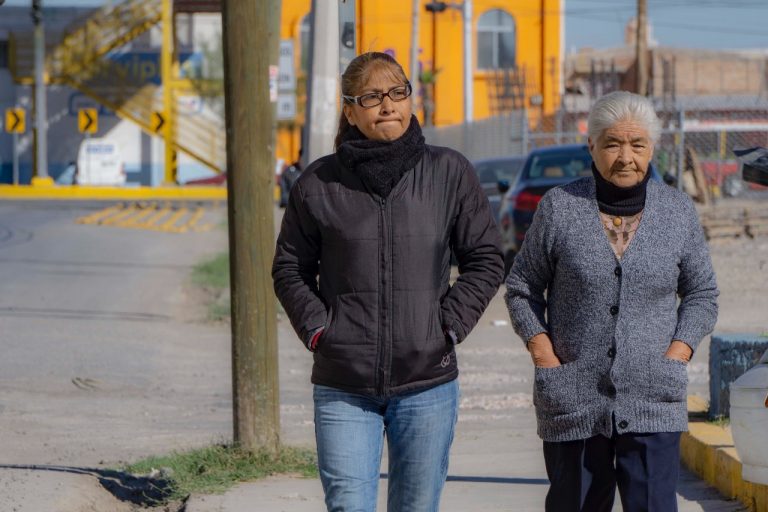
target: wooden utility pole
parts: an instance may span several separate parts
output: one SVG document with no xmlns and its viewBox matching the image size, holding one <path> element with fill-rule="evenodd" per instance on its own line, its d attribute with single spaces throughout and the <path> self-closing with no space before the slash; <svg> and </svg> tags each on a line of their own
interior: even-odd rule
<svg viewBox="0 0 768 512">
<path fill-rule="evenodd" d="M 251 452 L 262 448 L 273 453 L 279 448 L 279 400 L 276 322 L 276 307 L 271 277 L 271 266 L 274 250 L 273 195 L 275 158 L 274 151 L 278 69 L 277 65 L 280 18 L 280 0 L 222 2 L 222 14 L 227 145 L 228 200 L 232 313 L 232 353 L 234 441 Z"/>
<path fill-rule="evenodd" d="M 636 81 L 637 93 L 644 96 L 648 94 L 648 77 L 647 54 L 647 5 L 646 0 L 637 0 L 636 53 Z"/>
</svg>

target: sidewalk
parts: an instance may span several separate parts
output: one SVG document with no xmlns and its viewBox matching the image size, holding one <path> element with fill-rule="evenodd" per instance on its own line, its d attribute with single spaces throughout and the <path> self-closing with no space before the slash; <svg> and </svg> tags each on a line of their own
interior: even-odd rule
<svg viewBox="0 0 768 512">
<path fill-rule="evenodd" d="M 0 204 L 6 229 L 0 243 L 0 276 L 5 294 L 0 309 L 3 355 L 0 359 L 0 431 L 0 512 L 132 512 L 136 506 L 109 493 L 103 471 L 155 454 L 164 454 L 230 440 L 232 431 L 230 338 L 227 326 L 200 322 L 206 311 L 186 284 L 193 265 L 226 248 L 226 232 L 218 229 L 179 236 L 153 231 L 100 228 L 75 223 L 77 218 L 104 207 L 100 204 L 25 202 L 7 201 Z M 462 395 L 460 417 L 441 511 L 541 511 L 546 488 L 540 442 L 535 433 L 531 393 L 532 368 L 529 356 L 509 325 L 494 325 L 509 320 L 500 292 L 468 340 L 459 347 Z M 760 279 L 760 261 L 748 255 L 766 252 L 765 242 L 747 241 L 740 245 L 712 246 L 722 290 L 720 331 L 732 332 L 763 329 L 766 281 Z M 192 496 L 186 510 L 193 512 L 324 511 L 320 482 L 283 476 L 239 485 L 221 496 Z M 279 321 L 281 429 L 282 441 L 289 445 L 314 446 L 310 373 L 312 359 L 283 318 Z M 725 500 L 688 473 L 679 486 L 681 511 L 739 511 L 741 504 Z M 705 339 L 689 367 L 690 393 L 708 397 L 707 344 Z M 387 481 L 382 479 L 380 489 L 384 495 Z"/>
<path fill-rule="evenodd" d="M 541 511 L 548 486 L 531 399 L 532 368 L 528 354 L 510 326 L 497 324 L 508 319 L 500 291 L 467 341 L 458 347 L 462 396 L 459 421 L 451 456 L 448 479 L 441 501 L 440 512 Z M 240 484 L 222 495 L 192 496 L 187 504 L 186 512 L 239 512 L 243 511 L 286 512 L 316 512 L 324 509 L 322 489 L 319 480 L 276 476 L 264 480 Z M 311 387 L 308 379 L 311 359 L 285 322 L 281 320 L 279 329 L 280 347 L 282 420 L 283 442 L 313 447 Z M 680 512 L 708 511 L 727 512 L 743 510 L 741 503 L 723 499 L 717 492 L 684 470 L 681 475 L 678 503 Z M 386 459 L 382 465 L 382 477 L 379 488 L 379 510 L 386 511 Z M 613 510 L 622 510 L 618 502 Z"/>
<path fill-rule="evenodd" d="M 730 426 L 722 426 L 708 423 L 702 419 L 691 419 L 688 433 L 684 434 L 681 444 L 681 458 L 687 467 L 706 482 L 718 489 L 722 495 L 737 500 L 746 505 L 748 510 L 759 512 L 768 512 L 768 486 L 747 481 L 742 478 L 742 464 L 735 448 Z"/>
</svg>

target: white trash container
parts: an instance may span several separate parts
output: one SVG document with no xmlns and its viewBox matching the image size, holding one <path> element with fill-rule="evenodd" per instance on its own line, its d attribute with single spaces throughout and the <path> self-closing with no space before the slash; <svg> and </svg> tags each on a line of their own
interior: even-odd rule
<svg viewBox="0 0 768 512">
<path fill-rule="evenodd" d="M 732 433 L 736 449 L 742 462 L 742 476 L 745 480 L 764 485 L 768 485 L 768 350 L 762 356 L 758 363 L 730 385 L 730 417 Z"/>
</svg>

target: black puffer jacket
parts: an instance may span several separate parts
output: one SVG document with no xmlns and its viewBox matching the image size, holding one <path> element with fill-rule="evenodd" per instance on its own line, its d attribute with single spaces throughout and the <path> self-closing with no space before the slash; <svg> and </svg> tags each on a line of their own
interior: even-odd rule
<svg viewBox="0 0 768 512">
<path fill-rule="evenodd" d="M 455 353 L 443 331 L 453 330 L 461 342 L 475 325 L 504 278 L 499 236 L 487 201 L 470 163 L 461 154 L 446 148 L 427 146 L 423 159 L 399 181 L 386 199 L 369 193 L 357 175 L 342 166 L 334 154 L 324 157 L 309 166 L 293 187 L 280 232 L 273 267 L 274 289 L 298 335 L 305 341 L 316 328 L 325 327 L 314 354 L 313 383 L 368 395 L 386 396 L 437 385 L 458 377 Z M 457 253 L 460 275 L 453 286 L 449 285 L 451 248 Z"/>
</svg>

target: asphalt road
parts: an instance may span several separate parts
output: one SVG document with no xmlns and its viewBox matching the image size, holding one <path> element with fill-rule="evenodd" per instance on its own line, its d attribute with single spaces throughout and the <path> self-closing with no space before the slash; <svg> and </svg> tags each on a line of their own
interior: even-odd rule
<svg viewBox="0 0 768 512">
<path fill-rule="evenodd" d="M 229 387 L 227 358 L 218 355 L 229 350 L 227 337 L 220 327 L 203 324 L 203 312 L 190 307 L 188 278 L 192 265 L 221 250 L 226 234 L 222 229 L 206 233 L 173 234 L 75 224 L 75 219 L 102 205 L 39 203 L 7 203 L 0 205 L 0 341 L 3 353 L 0 362 L 0 406 L 1 456 L 4 463 L 96 465 L 127 460 L 228 435 Z"/>
<path fill-rule="evenodd" d="M 193 265 L 227 248 L 225 229 L 180 234 L 75 224 L 76 219 L 104 206 L 95 204 L 32 203 L 0 202 L 0 499 L 0 510 L 22 512 L 53 510 L 61 512 L 131 510 L 104 490 L 97 477 L 104 468 L 143 457 L 231 439 L 230 337 L 228 324 L 210 324 L 189 277 Z M 547 488 L 530 398 L 532 370 L 527 354 L 509 326 L 500 293 L 469 339 L 459 347 L 462 393 L 461 410 L 443 510 L 539 510 Z M 284 317 L 279 322 L 282 441 L 312 447 L 311 388 L 308 379 L 311 358 L 296 339 Z M 740 509 L 687 475 L 680 489 L 681 511 L 730 511 Z M 293 510 L 317 510 L 319 484 L 304 480 L 302 490 L 293 492 L 309 509 L 275 496 Z M 692 392 L 706 394 L 706 360 L 698 353 L 691 366 Z M 217 500 L 237 499 L 238 493 L 262 492 L 261 484 L 247 484 L 230 494 L 202 499 L 216 508 Z M 224 211 L 208 214 L 219 223 Z M 251 510 L 279 510 L 268 506 Z"/>
</svg>

